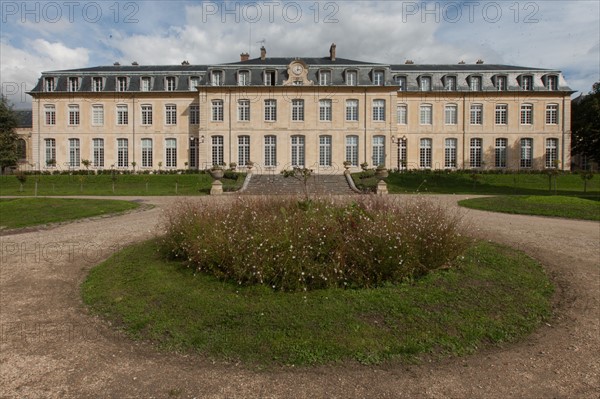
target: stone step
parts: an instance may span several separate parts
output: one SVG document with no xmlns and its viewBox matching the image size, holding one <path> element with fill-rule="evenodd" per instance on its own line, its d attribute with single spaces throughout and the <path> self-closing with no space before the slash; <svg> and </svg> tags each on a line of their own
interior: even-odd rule
<svg viewBox="0 0 600 399">
<path fill-rule="evenodd" d="M 303 180 L 292 177 L 285 177 L 281 175 L 269 174 L 263 174 L 261 175 L 253 175 L 246 189 L 242 194 L 249 195 L 305 195 L 305 185 Z M 306 189 L 309 195 L 349 195 L 356 194 L 349 186 L 344 175 L 311 175 L 306 182 Z"/>
</svg>

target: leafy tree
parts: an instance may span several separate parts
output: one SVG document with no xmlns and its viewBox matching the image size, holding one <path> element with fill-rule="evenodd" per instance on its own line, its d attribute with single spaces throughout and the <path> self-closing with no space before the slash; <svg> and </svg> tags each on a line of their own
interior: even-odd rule
<svg viewBox="0 0 600 399">
<path fill-rule="evenodd" d="M 593 86 L 592 91 L 587 95 L 576 101 L 574 100 L 572 106 L 572 153 L 582 155 L 600 163 L 600 82 L 596 82 Z"/>
<path fill-rule="evenodd" d="M 17 147 L 18 136 L 15 130 L 18 124 L 16 113 L 13 110 L 6 97 L 0 95 L 0 171 L 4 171 L 6 167 L 16 166 L 18 158 Z"/>
</svg>

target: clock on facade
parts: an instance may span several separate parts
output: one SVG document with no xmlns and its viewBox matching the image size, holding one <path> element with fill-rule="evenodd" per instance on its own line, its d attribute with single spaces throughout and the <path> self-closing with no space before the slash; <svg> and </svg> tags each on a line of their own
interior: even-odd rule
<svg viewBox="0 0 600 399">
<path fill-rule="evenodd" d="M 301 65 L 297 64 L 293 66 L 292 71 L 294 74 L 299 75 L 302 73 L 303 69 L 303 67 Z"/>
</svg>

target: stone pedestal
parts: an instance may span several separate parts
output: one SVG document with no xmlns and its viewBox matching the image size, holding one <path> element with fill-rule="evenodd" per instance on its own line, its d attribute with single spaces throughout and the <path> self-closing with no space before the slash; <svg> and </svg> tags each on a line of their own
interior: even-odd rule
<svg viewBox="0 0 600 399">
<path fill-rule="evenodd" d="M 217 180 L 216 180 L 214 181 L 213 181 L 210 192 L 210 195 L 222 195 L 223 193 L 223 185 L 221 181 Z"/>
<path fill-rule="evenodd" d="M 386 195 L 388 194 L 388 190 L 386 182 L 384 180 L 380 180 L 377 185 L 376 192 L 377 195 Z"/>
</svg>

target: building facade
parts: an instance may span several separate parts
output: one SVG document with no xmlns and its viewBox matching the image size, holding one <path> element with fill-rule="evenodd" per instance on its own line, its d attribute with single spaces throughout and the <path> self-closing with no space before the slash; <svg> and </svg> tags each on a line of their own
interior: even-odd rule
<svg viewBox="0 0 600 399">
<path fill-rule="evenodd" d="M 351 170 L 358 170 L 362 162 L 371 166 L 384 165 L 390 169 L 517 169 L 570 168 L 570 90 L 560 71 L 483 63 L 446 65 L 384 64 L 336 58 L 336 47 L 332 44 L 329 57 L 267 57 L 263 46 L 260 57 L 252 59 L 243 53 L 239 62 L 198 66 L 185 62 L 176 66 L 118 65 L 44 72 L 35 88 L 29 93 L 33 98 L 33 119 L 32 136 L 28 143 L 31 162 L 38 169 L 79 169 L 83 160 L 90 160 L 92 169 L 205 169 L 217 164 L 235 164 L 241 168 L 252 161 L 259 173 L 276 172 L 296 166 L 311 168 L 317 173 L 337 173 L 344 170 L 343 161 L 351 162 Z"/>
</svg>

